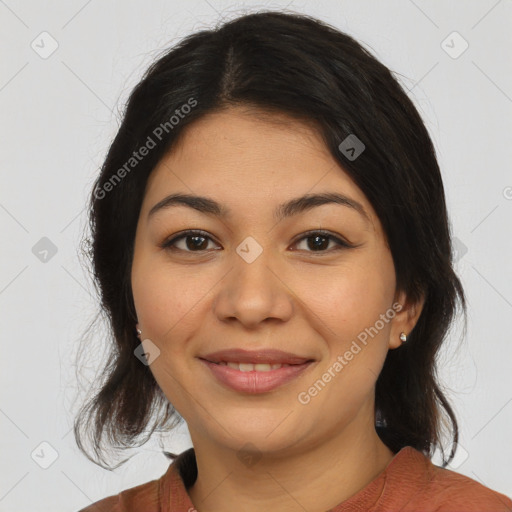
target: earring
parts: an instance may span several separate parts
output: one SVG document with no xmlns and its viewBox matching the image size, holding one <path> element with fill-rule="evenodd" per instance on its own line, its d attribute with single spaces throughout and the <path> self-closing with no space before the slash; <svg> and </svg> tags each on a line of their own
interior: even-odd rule
<svg viewBox="0 0 512 512">
<path fill-rule="evenodd" d="M 136 328 L 137 336 L 138 337 L 140 337 L 142 333 L 142 331 L 138 328 Z"/>
<path fill-rule="evenodd" d="M 407 335 L 403 332 L 401 332 L 399 336 L 400 339 L 402 343 L 406 342 L 407 338 Z"/>
</svg>

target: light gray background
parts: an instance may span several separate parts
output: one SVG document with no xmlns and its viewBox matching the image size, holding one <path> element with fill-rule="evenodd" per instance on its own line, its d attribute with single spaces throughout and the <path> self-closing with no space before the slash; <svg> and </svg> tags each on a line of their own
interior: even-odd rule
<svg viewBox="0 0 512 512">
<path fill-rule="evenodd" d="M 511 0 L 451 1 L 340 1 L 288 2 L 152 1 L 132 0 L 51 2 L 0 0 L 0 37 L 2 62 L 0 70 L 1 146 L 0 224 L 1 230 L 0 306 L 2 339 L 0 417 L 0 511 L 74 511 L 108 495 L 161 476 L 169 464 L 153 439 L 124 466 L 111 474 L 88 461 L 76 447 L 71 429 L 79 388 L 73 367 L 79 338 L 96 309 L 92 285 L 76 254 L 86 221 L 85 200 L 118 125 L 118 113 L 139 77 L 160 51 L 192 31 L 211 26 L 217 21 L 263 7 L 285 7 L 319 17 L 356 37 L 397 74 L 420 111 L 433 138 L 444 177 L 450 214 L 459 252 L 457 267 L 469 299 L 468 337 L 460 351 L 454 351 L 461 332 L 459 323 L 442 355 L 440 373 L 456 410 L 461 428 L 460 452 L 452 468 L 506 494 L 512 495 L 512 444 L 509 438 L 512 416 L 510 317 L 512 312 L 512 202 L 511 143 L 512 107 L 511 38 L 512 4 Z M 166 437 L 166 448 L 179 452 L 191 445 L 186 428 Z M 90 380 L 103 351 L 93 349 L 91 368 L 78 370 Z M 58 251 L 45 257 L 37 243 L 46 236 Z M 40 55 L 51 50 L 51 38 L 39 35 L 46 30 L 59 46 L 47 59 Z M 46 470 L 38 465 L 50 462 L 54 449 L 58 456 Z M 470 47 L 459 55 L 466 40 Z"/>
</svg>

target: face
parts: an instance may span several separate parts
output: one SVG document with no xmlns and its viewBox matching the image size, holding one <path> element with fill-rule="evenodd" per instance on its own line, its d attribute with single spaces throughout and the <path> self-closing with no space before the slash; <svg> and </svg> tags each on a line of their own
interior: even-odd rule
<svg viewBox="0 0 512 512">
<path fill-rule="evenodd" d="M 412 328 L 398 311 L 394 265 L 378 218 L 362 192 L 333 158 L 316 132 L 301 122 L 274 115 L 269 121 L 238 108 L 208 115 L 188 127 L 178 145 L 155 168 L 148 181 L 137 227 L 131 279 L 137 316 L 146 351 L 157 355 L 149 366 L 162 391 L 187 422 L 192 440 L 202 438 L 237 451 L 249 440 L 262 452 L 284 453 L 291 448 L 299 450 L 333 436 L 350 423 L 373 421 L 374 386 L 388 351 L 400 345 L 399 332 Z M 283 351 L 309 362 L 273 369 L 266 366 L 236 368 L 212 362 L 212 353 L 232 349 L 243 349 L 263 365 L 271 355 L 252 353 L 271 349 Z M 216 203 L 222 215 L 210 206 L 207 212 L 189 205 L 162 201 L 177 193 L 205 197 Z M 345 197 L 339 202 L 301 202 L 284 209 L 279 206 L 305 195 L 336 194 Z"/>
</svg>

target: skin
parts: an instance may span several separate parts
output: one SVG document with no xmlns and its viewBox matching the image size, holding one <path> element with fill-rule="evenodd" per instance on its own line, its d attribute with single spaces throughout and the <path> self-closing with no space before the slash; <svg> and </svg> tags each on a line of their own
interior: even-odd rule
<svg viewBox="0 0 512 512">
<path fill-rule="evenodd" d="M 375 434 L 374 387 L 388 350 L 400 349 L 400 332 L 410 333 L 420 316 L 422 304 L 408 304 L 404 294 L 396 290 L 394 264 L 379 221 L 368 200 L 331 155 L 314 128 L 280 114 L 266 117 L 239 107 L 206 116 L 187 127 L 177 146 L 158 164 L 148 181 L 137 227 L 131 280 L 141 339 L 150 340 L 161 352 L 149 366 L 163 392 L 187 422 L 198 465 L 198 478 L 188 492 L 196 509 L 202 512 L 261 511 L 326 511 L 355 494 L 383 471 L 394 455 Z M 236 392 L 221 385 L 197 356 L 228 348 L 276 348 L 316 360 L 301 376 L 272 391 L 256 395 Z M 334 378 L 307 404 L 299 403 L 297 394 L 308 390 L 350 347 L 359 334 L 374 323 L 398 301 L 402 308 Z M 276 223 L 271 213 L 278 204 L 305 193 L 340 192 L 362 204 L 370 220 L 347 206 L 324 204 Z M 148 211 L 167 195 L 178 192 L 208 196 L 232 210 L 232 216 L 220 219 L 181 205 L 160 211 L 148 219 Z M 177 240 L 174 252 L 158 245 L 185 229 L 199 229 L 209 233 L 196 250 L 191 239 Z M 251 264 L 242 259 L 235 250 L 248 235 L 254 238 L 264 251 Z M 315 250 L 314 240 L 302 237 L 304 232 L 317 229 L 328 230 L 332 235 L 355 245 L 351 248 L 340 248 L 333 239 L 322 239 L 323 247 Z M 236 456 L 249 440 L 259 457 L 253 464 L 244 463 Z"/>
</svg>

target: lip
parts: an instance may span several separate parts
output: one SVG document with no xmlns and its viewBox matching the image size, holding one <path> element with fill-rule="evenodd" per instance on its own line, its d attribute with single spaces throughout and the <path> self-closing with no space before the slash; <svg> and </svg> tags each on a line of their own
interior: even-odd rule
<svg viewBox="0 0 512 512">
<path fill-rule="evenodd" d="M 242 349 L 229 349 L 208 354 L 204 356 L 198 356 L 202 359 L 213 363 L 226 362 L 231 362 L 250 363 L 254 364 L 261 363 L 280 364 L 301 365 L 314 360 L 312 358 L 302 357 L 295 354 L 274 349 L 267 349 L 255 351 L 250 351 Z"/>
<path fill-rule="evenodd" d="M 313 364 L 313 360 L 268 371 L 249 371 L 245 372 L 223 365 L 200 358 L 200 361 L 207 366 L 219 382 L 233 390 L 246 393 L 253 394 L 263 393 L 271 391 L 298 377 Z M 237 362 L 243 362 L 239 358 Z"/>
</svg>

